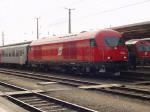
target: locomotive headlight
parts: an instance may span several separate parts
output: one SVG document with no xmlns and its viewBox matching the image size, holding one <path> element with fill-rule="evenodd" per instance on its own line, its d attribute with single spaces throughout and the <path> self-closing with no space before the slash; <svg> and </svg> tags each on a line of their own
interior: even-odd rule
<svg viewBox="0 0 150 112">
<path fill-rule="evenodd" d="M 123 59 L 127 59 L 127 57 L 125 56 L 123 56 Z"/>
<path fill-rule="evenodd" d="M 109 57 L 108 55 L 107 59 L 111 59 L 110 55 Z"/>
</svg>

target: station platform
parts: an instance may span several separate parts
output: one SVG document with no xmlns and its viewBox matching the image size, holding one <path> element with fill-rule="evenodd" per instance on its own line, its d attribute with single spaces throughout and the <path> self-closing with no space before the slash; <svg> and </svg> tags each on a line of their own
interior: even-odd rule
<svg viewBox="0 0 150 112">
<path fill-rule="evenodd" d="M 26 110 L 13 103 L 6 99 L 2 97 L 0 97 L 0 112 L 30 112 Z"/>
</svg>

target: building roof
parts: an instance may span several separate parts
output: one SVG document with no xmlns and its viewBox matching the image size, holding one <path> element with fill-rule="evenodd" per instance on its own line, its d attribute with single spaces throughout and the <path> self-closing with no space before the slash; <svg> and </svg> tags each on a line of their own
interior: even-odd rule
<svg viewBox="0 0 150 112">
<path fill-rule="evenodd" d="M 150 21 L 145 21 L 147 22 L 143 22 L 132 24 L 126 25 L 110 28 L 112 29 L 120 32 L 123 36 L 123 37 L 125 40 L 126 42 L 126 40 L 135 39 L 150 38 Z"/>
</svg>

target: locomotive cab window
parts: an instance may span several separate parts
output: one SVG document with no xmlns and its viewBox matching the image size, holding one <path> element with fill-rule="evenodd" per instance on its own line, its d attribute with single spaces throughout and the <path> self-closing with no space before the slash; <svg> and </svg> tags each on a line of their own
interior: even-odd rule
<svg viewBox="0 0 150 112">
<path fill-rule="evenodd" d="M 138 48 L 139 51 L 144 52 L 145 50 L 144 51 L 144 46 L 139 45 Z"/>
<path fill-rule="evenodd" d="M 104 37 L 104 41 L 106 46 L 113 46 L 111 47 L 118 46 L 124 46 L 125 44 L 122 38 L 118 37 Z"/>
<path fill-rule="evenodd" d="M 90 39 L 90 47 L 98 46 L 97 45 L 96 40 L 94 39 Z"/>
<path fill-rule="evenodd" d="M 145 51 L 150 51 L 150 46 L 146 45 L 145 47 Z"/>
</svg>

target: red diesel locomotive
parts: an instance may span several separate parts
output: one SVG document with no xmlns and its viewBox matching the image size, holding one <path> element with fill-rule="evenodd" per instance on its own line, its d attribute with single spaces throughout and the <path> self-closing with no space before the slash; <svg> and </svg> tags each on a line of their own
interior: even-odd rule
<svg viewBox="0 0 150 112">
<path fill-rule="evenodd" d="M 127 58 L 127 52 L 126 47 L 119 32 L 111 30 L 105 29 L 107 30 L 103 30 L 95 31 L 85 32 L 78 34 L 66 36 L 58 37 L 53 37 L 42 39 L 36 40 L 31 43 L 28 52 L 28 64 L 33 67 L 34 66 L 46 69 L 55 68 L 60 68 L 67 71 L 78 72 L 84 72 L 101 73 L 112 73 L 115 75 L 119 75 L 121 69 L 126 66 Z"/>
<path fill-rule="evenodd" d="M 134 54 L 135 56 L 136 64 L 142 64 L 149 63 L 150 61 L 150 43 L 149 42 L 142 39 L 133 39 L 131 40 L 125 42 L 127 43 L 125 43 L 127 47 L 129 54 Z"/>
</svg>

